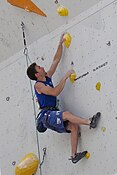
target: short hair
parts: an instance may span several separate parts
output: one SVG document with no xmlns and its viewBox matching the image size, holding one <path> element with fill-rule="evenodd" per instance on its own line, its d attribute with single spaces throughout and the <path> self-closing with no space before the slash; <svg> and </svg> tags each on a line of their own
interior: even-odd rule
<svg viewBox="0 0 117 175">
<path fill-rule="evenodd" d="M 37 72 L 35 68 L 36 64 L 37 63 L 32 63 L 27 69 L 27 73 L 28 77 L 32 80 L 35 80 L 36 82 L 37 79 L 35 75 Z"/>
</svg>

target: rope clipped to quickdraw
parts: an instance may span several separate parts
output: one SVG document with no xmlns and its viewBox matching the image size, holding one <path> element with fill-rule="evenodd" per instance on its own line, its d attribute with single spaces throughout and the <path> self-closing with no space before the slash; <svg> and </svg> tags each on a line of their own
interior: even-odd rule
<svg viewBox="0 0 117 175">
<path fill-rule="evenodd" d="M 23 22 L 21 23 L 23 35 L 24 47 L 24 55 L 28 55 L 28 51 L 26 41 L 24 29 L 24 23 Z"/>
<path fill-rule="evenodd" d="M 46 149 L 47 151 L 46 147 L 44 148 L 43 149 L 43 158 L 41 163 L 40 164 L 40 168 L 44 162 L 46 154 Z"/>
<path fill-rule="evenodd" d="M 28 54 L 28 50 L 26 42 L 25 32 L 24 28 L 25 30 L 25 26 L 23 22 L 21 22 L 21 24 L 23 35 L 24 47 L 24 51 L 23 52 L 26 57 L 27 67 L 29 66 L 28 62 L 30 61 L 31 64 L 31 61 Z M 33 89 L 31 79 L 30 82 L 30 86 L 32 95 L 33 105 L 35 120 L 35 126 L 36 124 L 36 115 L 37 117 L 36 113 L 36 109 L 34 99 L 35 94 L 34 96 L 33 91 Z M 39 161 L 40 159 L 40 153 L 39 144 L 38 133 L 36 129 L 36 133 L 37 143 L 38 151 Z M 41 165 L 43 164 L 46 152 L 44 147 L 44 154 L 43 159 Z M 42 174 L 41 167 L 40 165 L 39 169 L 40 167 L 40 174 Z"/>
<path fill-rule="evenodd" d="M 26 57 L 30 62 L 31 64 L 31 61 L 28 54 L 28 50 L 26 41 L 25 32 L 24 33 L 25 26 L 23 22 L 21 22 L 21 24 L 23 35 L 24 47 L 24 51 L 23 52 Z M 28 67 L 28 63 L 27 61 L 27 65 Z"/>
</svg>

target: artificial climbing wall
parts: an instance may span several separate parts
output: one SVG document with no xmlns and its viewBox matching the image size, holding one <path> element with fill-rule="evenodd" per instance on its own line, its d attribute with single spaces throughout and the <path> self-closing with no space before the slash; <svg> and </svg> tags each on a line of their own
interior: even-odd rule
<svg viewBox="0 0 117 175">
<path fill-rule="evenodd" d="M 5 0 L 0 0 L 0 50 L 1 48 L 0 55 L 0 62 L 1 62 L 7 59 L 16 53 L 20 51 L 23 47 L 21 39 L 22 32 L 20 29 L 22 20 L 24 22 L 26 26 L 27 40 L 27 44 L 29 45 L 43 36 L 48 34 L 62 25 L 66 23 L 74 17 L 78 15 L 87 9 L 99 2 L 101 0 L 92 0 L 88 1 L 84 0 L 73 0 L 68 2 L 68 0 L 58 0 L 59 3 L 69 9 L 69 16 L 65 17 L 60 17 L 57 13 L 58 4 L 55 3 L 56 0 L 45 0 L 47 1 L 41 0 L 32 0 L 33 3 L 44 12 L 47 16 L 48 17 L 44 17 L 32 12 L 28 12 L 25 10 L 14 6 L 7 2 L 10 2 L 14 1 L 15 0 Z M 20 2 L 25 2 L 25 0 L 21 0 Z M 19 1 L 17 0 L 16 0 L 17 3 Z"/>
<path fill-rule="evenodd" d="M 38 151 L 37 136 L 35 128 L 35 120 L 34 111 L 32 106 L 32 102 L 30 88 L 30 83 L 29 83 L 25 74 L 26 70 L 26 63 L 23 55 L 19 53 L 18 54 L 13 57 L 12 57 L 6 62 L 0 65 L 0 80 L 1 84 L 0 89 L 1 94 L 0 103 L 1 108 L 0 111 L 0 140 L 1 138 L 0 145 L 0 170 L 1 174 L 0 175 L 4 174 L 6 175 L 11 174 L 13 175 L 15 171 L 15 166 L 18 165 L 21 160 L 25 155 L 29 153 L 33 153 L 37 155 L 38 157 Z"/>
<path fill-rule="evenodd" d="M 42 161 L 43 153 L 42 149 L 46 147 L 47 151 L 45 159 L 40 171 L 36 174 L 51 175 L 62 175 L 66 174 L 71 175 L 100 175 L 117 175 L 117 168 L 116 164 L 117 160 L 116 155 L 117 141 L 116 143 L 117 127 L 117 103 L 116 105 L 117 92 L 116 88 L 117 84 L 117 70 L 116 72 L 117 63 L 116 59 L 117 41 L 116 37 L 117 35 L 117 1 L 108 0 L 106 1 L 102 1 L 73 19 L 68 24 L 61 27 L 32 44 L 29 48 L 30 59 L 45 67 L 46 71 L 51 63 L 56 50 L 61 33 L 68 32 L 72 35 L 72 41 L 69 49 L 65 48 L 63 53 L 62 58 L 56 73 L 53 77 L 54 85 L 57 85 L 63 76 L 71 67 L 71 62 L 73 61 L 78 80 L 71 84 L 69 80 L 67 82 L 65 88 L 59 97 L 58 96 L 60 109 L 64 110 L 68 110 L 82 117 L 89 118 L 98 111 L 100 111 L 102 115 L 98 128 L 94 130 L 84 126 L 81 127 L 81 136 L 79 139 L 79 144 L 78 151 L 88 150 L 91 155 L 89 159 L 84 159 L 75 165 L 68 160 L 71 154 L 70 139 L 70 134 L 58 134 L 49 130 L 42 134 L 38 134 L 40 158 Z M 37 145 L 33 109 L 30 87 L 29 82 L 25 75 L 26 65 L 25 57 L 20 53 L 9 59 L 10 63 L 6 62 L 4 66 L 2 65 L 0 77 L 2 83 L 1 90 L 1 113 L 2 121 L 0 135 L 1 140 L 0 149 L 1 153 L 0 164 L 1 172 L 6 175 L 13 174 L 14 167 L 12 164 L 13 160 L 17 163 L 26 153 L 31 152 L 37 153 Z"/>
</svg>

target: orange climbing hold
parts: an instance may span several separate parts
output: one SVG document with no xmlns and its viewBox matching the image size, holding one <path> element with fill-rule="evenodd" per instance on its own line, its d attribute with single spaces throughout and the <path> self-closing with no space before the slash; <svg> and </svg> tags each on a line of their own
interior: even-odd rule
<svg viewBox="0 0 117 175">
<path fill-rule="evenodd" d="M 36 13 L 42 16 L 45 16 L 46 18 L 46 14 L 42 11 L 30 0 L 7 0 L 8 2 L 14 6 L 25 9 L 27 11 Z"/>
</svg>

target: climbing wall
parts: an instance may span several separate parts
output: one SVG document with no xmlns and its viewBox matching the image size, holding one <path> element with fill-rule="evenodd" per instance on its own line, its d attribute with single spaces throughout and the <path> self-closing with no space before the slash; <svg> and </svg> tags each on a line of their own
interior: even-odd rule
<svg viewBox="0 0 117 175">
<path fill-rule="evenodd" d="M 58 134 L 49 130 L 44 134 L 39 134 L 40 144 L 41 148 L 47 147 L 47 154 L 42 169 L 43 174 L 53 174 L 62 175 L 66 174 L 73 175 L 86 175 L 93 174 L 97 175 L 101 174 L 106 175 L 115 175 L 117 172 L 116 159 L 116 150 L 117 144 L 116 140 L 117 130 L 117 112 L 116 103 L 117 93 L 116 89 L 117 83 L 116 78 L 117 80 L 116 68 L 117 64 L 116 57 L 117 41 L 116 37 L 117 33 L 116 29 L 117 23 L 117 19 L 116 14 L 117 10 L 117 6 L 116 2 L 106 2 L 104 3 L 100 3 L 91 9 L 87 11 L 73 20 L 66 26 L 57 30 L 50 35 L 48 41 L 45 39 L 45 44 L 42 43 L 40 48 L 40 40 L 36 47 L 40 49 L 35 51 L 41 56 L 35 61 L 46 68 L 49 66 L 55 52 L 57 46 L 60 34 L 65 31 L 69 32 L 72 37 L 72 42 L 69 49 L 65 48 L 64 49 L 63 55 L 56 74 L 53 78 L 55 86 L 59 82 L 62 77 L 71 67 L 72 60 L 74 64 L 74 69 L 79 79 L 72 85 L 68 79 L 65 88 L 59 97 L 60 108 L 63 110 L 68 110 L 75 114 L 85 118 L 89 118 L 98 111 L 102 113 L 101 120 L 97 129 L 91 130 L 86 126 L 81 126 L 81 138 L 79 138 L 79 146 L 78 151 L 88 150 L 92 156 L 88 160 L 84 159 L 74 166 L 68 159 L 71 155 L 70 140 L 70 134 Z"/>
<path fill-rule="evenodd" d="M 21 34 L 20 25 L 22 21 L 26 24 L 26 29 L 28 44 L 30 44 L 47 34 L 48 34 L 59 27 L 66 23 L 74 17 L 86 10 L 101 0 L 92 0 L 88 1 L 84 0 L 73 0 L 68 3 L 68 0 L 58 0 L 60 4 L 68 8 L 69 10 L 69 16 L 63 18 L 57 14 L 57 10 L 58 4 L 55 3 L 56 0 L 45 0 L 47 1 L 41 0 L 32 0 L 33 3 L 44 12 L 47 16 L 48 17 L 44 17 L 32 12 L 28 12 L 27 6 L 25 10 L 17 7 L 10 4 L 10 3 L 15 2 L 29 2 L 24 0 L 17 1 L 19 0 L 0 0 L 0 46 L 1 50 L 0 55 L 0 62 L 1 62 L 10 57 L 21 50 L 23 47 L 21 39 Z M 24 4 L 26 3 L 21 3 Z"/>
<path fill-rule="evenodd" d="M 19 162 L 26 154 L 31 153 L 35 153 L 38 157 L 38 147 L 35 126 L 35 121 L 32 103 L 29 80 L 27 80 L 26 73 L 26 63 L 25 58 L 22 54 L 18 53 L 18 54 L 8 60 L 7 62 L 0 65 L 0 80 L 1 84 L 0 89 L 1 94 L 0 103 L 1 108 L 0 113 L 0 154 L 0 175 L 4 174 L 5 175 L 14 174 L 15 170 L 15 166 L 19 164 Z"/>
<path fill-rule="evenodd" d="M 75 165 L 68 160 L 71 155 L 70 138 L 70 134 L 59 134 L 49 130 L 42 134 L 38 133 L 39 143 L 37 143 L 37 138 L 35 129 L 35 125 L 32 101 L 29 81 L 25 74 L 26 68 L 26 63 L 25 58 L 20 52 L 12 57 L 5 63 L 1 64 L 0 71 L 0 79 L 2 83 L 1 90 L 1 98 L 0 102 L 1 108 L 1 118 L 0 136 L 1 140 L 0 149 L 0 165 L 1 175 L 3 174 L 8 175 L 13 173 L 15 166 L 24 155 L 29 152 L 33 152 L 38 155 L 37 148 L 39 144 L 40 160 L 42 162 L 43 154 L 43 148 L 47 147 L 47 152 L 41 170 L 37 172 L 37 174 L 48 175 L 62 175 L 66 174 L 71 175 L 100 175 L 117 175 L 117 168 L 116 164 L 117 160 L 116 155 L 117 141 L 116 143 L 117 127 L 117 106 L 116 102 L 117 94 L 117 72 L 116 74 L 117 63 L 116 59 L 117 41 L 116 37 L 117 35 L 117 2 L 111 0 L 101 1 L 101 2 L 77 16 L 68 23 L 49 34 L 38 40 L 28 47 L 31 61 L 34 61 L 42 66 L 47 70 L 51 63 L 57 48 L 58 43 L 60 36 L 63 32 L 69 32 L 72 37 L 72 41 L 70 46 L 68 49 L 64 47 L 62 58 L 56 73 L 53 77 L 54 85 L 57 85 L 66 72 L 71 68 L 71 62 L 73 62 L 78 79 L 72 85 L 68 79 L 66 86 L 60 96 L 58 96 L 59 104 L 61 110 L 68 110 L 82 117 L 89 118 L 98 111 L 100 111 L 102 115 L 98 128 L 94 130 L 84 126 L 81 127 L 81 136 L 79 139 L 79 144 L 78 151 L 88 150 L 91 155 L 89 159 L 84 159 Z M 35 111 L 39 111 L 37 107 Z"/>
</svg>

